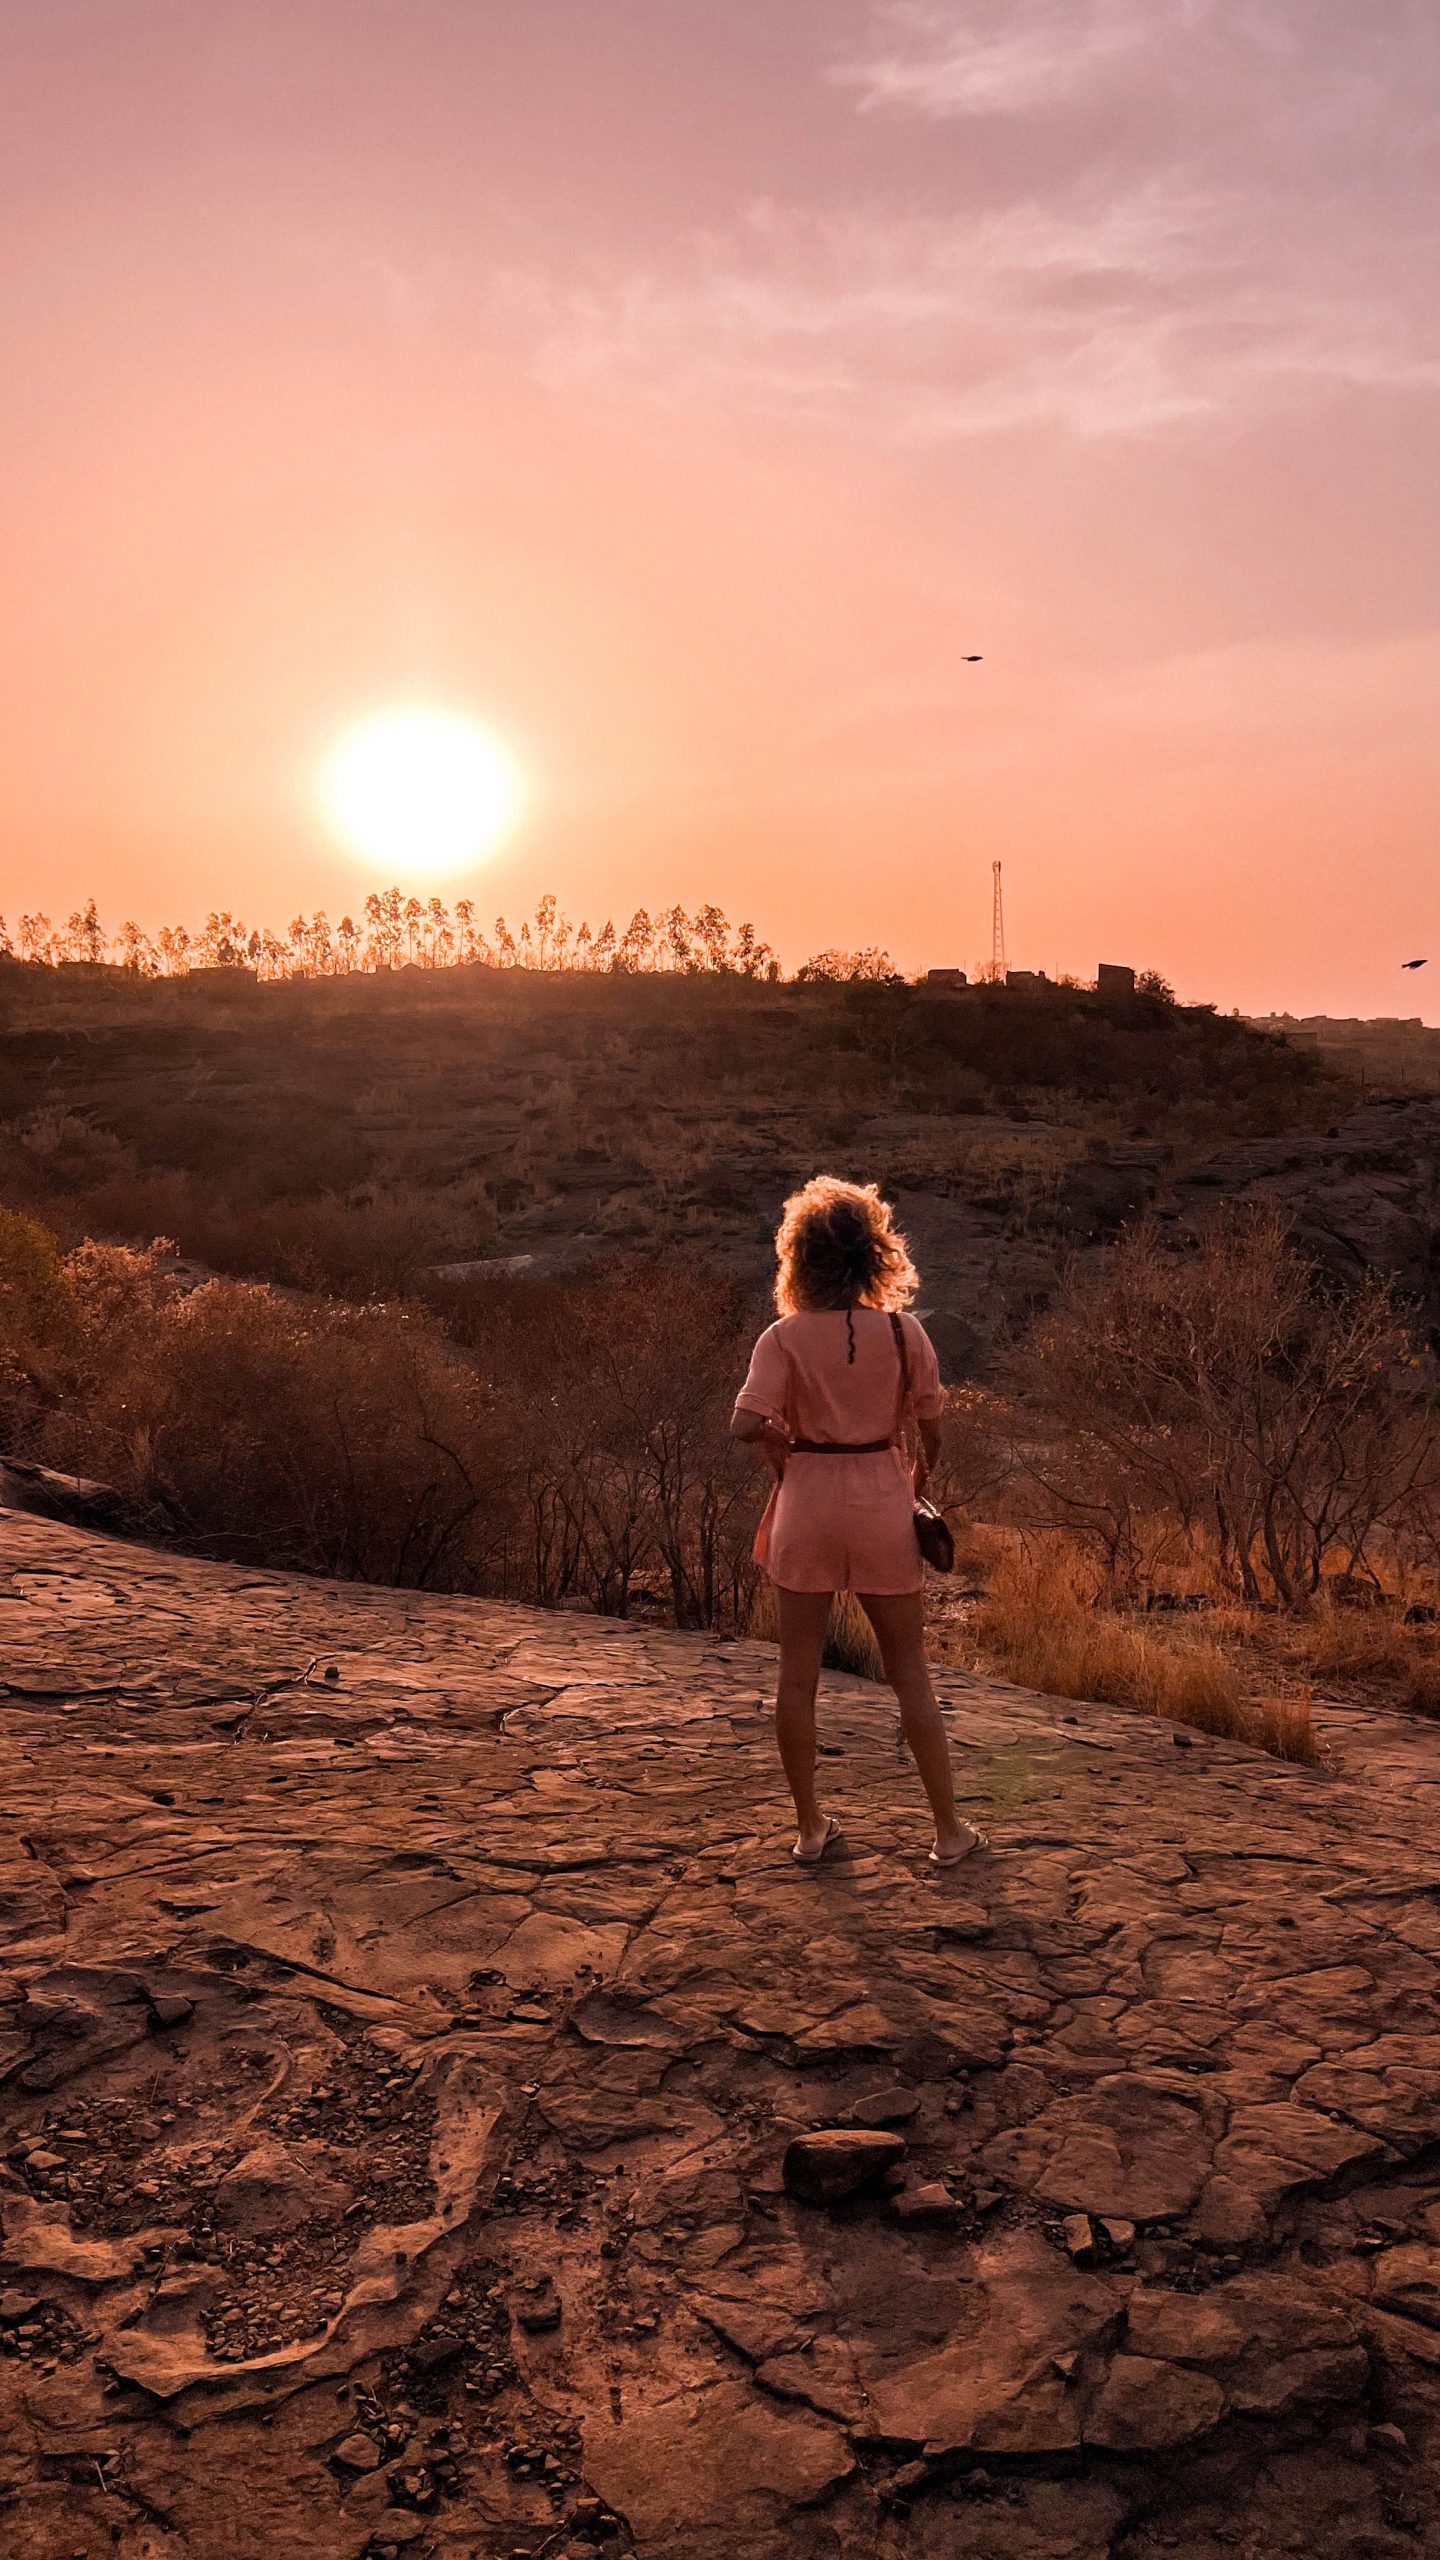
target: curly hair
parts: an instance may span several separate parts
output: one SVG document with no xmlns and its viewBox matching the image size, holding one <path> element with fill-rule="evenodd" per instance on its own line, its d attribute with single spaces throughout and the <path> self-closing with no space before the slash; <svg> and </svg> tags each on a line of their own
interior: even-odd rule
<svg viewBox="0 0 1440 2560">
<path fill-rule="evenodd" d="M 892 1210 L 874 1185 L 860 1185 L 818 1174 L 786 1200 L 776 1236 L 775 1302 L 781 1315 L 862 1305 L 892 1312 L 908 1306 L 920 1284 L 904 1238 L 894 1226 Z"/>
</svg>

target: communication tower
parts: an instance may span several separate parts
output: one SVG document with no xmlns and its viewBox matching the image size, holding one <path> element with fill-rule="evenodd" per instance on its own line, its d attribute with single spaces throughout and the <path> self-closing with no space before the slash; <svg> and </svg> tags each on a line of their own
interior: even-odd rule
<svg viewBox="0 0 1440 2560">
<path fill-rule="evenodd" d="M 1006 969 L 1001 860 L 995 859 L 992 864 L 993 885 L 992 975 L 997 982 L 1004 982 Z"/>
</svg>

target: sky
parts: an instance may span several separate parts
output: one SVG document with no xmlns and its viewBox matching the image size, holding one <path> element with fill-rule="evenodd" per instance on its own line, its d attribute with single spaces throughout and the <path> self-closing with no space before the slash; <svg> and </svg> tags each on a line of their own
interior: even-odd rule
<svg viewBox="0 0 1440 2560">
<path fill-rule="evenodd" d="M 1440 592 L 1440 16 L 1423 0 L 687 0 L 0 0 L 0 536 L 8 603 L 0 635 L 0 910 L 195 922 L 216 905 L 282 928 L 297 910 L 355 908 L 378 877 L 326 831 L 315 775 L 354 721 L 417 701 L 485 722 L 530 778 L 521 826 L 483 866 L 427 885 L 513 919 L 547 889 L 593 923 L 678 901 L 751 917 L 792 963 L 821 946 L 881 944 L 908 970 L 988 956 L 992 860 L 1003 860 L 1010 962 L 1089 975 L 1099 959 L 1132 961 L 1227 1009 L 1440 1014 L 1436 618 Z"/>
</svg>

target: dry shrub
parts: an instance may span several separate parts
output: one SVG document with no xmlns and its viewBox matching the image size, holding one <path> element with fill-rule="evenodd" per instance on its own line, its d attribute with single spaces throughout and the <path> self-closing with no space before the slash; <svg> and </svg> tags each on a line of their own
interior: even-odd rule
<svg viewBox="0 0 1440 2560">
<path fill-rule="evenodd" d="M 1080 1560 L 1056 1551 L 1011 1550 L 996 1561 L 986 1596 L 971 1621 L 972 1637 L 989 1663 L 1017 1684 L 1048 1694 L 1088 1698 L 1111 1703 L 1131 1703 L 1137 1688 L 1137 1665 L 1146 1648 L 1146 1639 L 1096 1612 Z"/>
<path fill-rule="evenodd" d="M 353 1304 L 220 1279 L 186 1295 L 163 1250 L 85 1244 L 63 1257 L 42 1229 L 12 1218 L 0 1238 L 0 1445 L 113 1484 L 152 1529 L 208 1552 L 379 1582 L 483 1590 L 551 1605 L 574 1599 L 615 1615 L 664 1595 L 676 1624 L 744 1626 L 757 1574 L 751 1551 L 760 1493 L 755 1467 L 729 1437 L 730 1408 L 754 1314 L 733 1282 L 686 1264 L 656 1265 L 554 1285 L 496 1283 L 436 1290 L 444 1315 L 408 1301 Z"/>
<path fill-rule="evenodd" d="M 481 1184 L 466 1184 L 439 1192 L 403 1186 L 345 1198 L 327 1194 L 308 1200 L 278 1200 L 250 1209 L 227 1210 L 214 1204 L 192 1219 L 180 1241 L 206 1263 L 225 1270 L 279 1280 L 301 1289 L 331 1292 L 357 1301 L 411 1292 L 436 1265 L 483 1257 L 497 1249 L 498 1224 L 493 1204 Z"/>
<path fill-rule="evenodd" d="M 1257 1739 L 1240 1674 L 1229 1656 L 1210 1638 L 1192 1639 L 1173 1648 L 1156 1639 L 1140 1636 L 1136 1640 L 1143 1648 L 1143 1674 L 1152 1694 L 1148 1702 L 1142 1693 L 1138 1703 L 1151 1703 L 1161 1717 L 1208 1733 L 1246 1740 Z"/>
<path fill-rule="evenodd" d="M 940 1451 L 927 1490 L 934 1501 L 946 1512 L 956 1538 L 956 1569 L 963 1579 L 982 1580 L 988 1565 L 985 1531 L 974 1524 L 975 1511 L 992 1507 L 1016 1473 L 1015 1417 L 1011 1409 L 980 1386 L 963 1384 L 949 1393 L 942 1421 Z"/>
<path fill-rule="evenodd" d="M 451 1333 L 465 1342 L 490 1387 L 515 1465 L 516 1511 L 501 1588 L 551 1607 L 578 1596 L 609 1614 L 627 1615 L 632 1592 L 662 1583 L 675 1624 L 747 1626 L 758 1575 L 751 1549 L 763 1492 L 760 1470 L 730 1438 L 729 1421 L 757 1311 L 736 1281 L 687 1257 L 589 1273 L 563 1284 L 499 1278 L 445 1297 Z"/>
<path fill-rule="evenodd" d="M 1174 1722 L 1294 1757 L 1315 1757 L 1313 1741 L 1302 1751 L 1301 1701 L 1272 1701 L 1258 1709 L 1249 1703 L 1238 1667 L 1213 1639 L 1187 1633 L 1166 1643 L 1098 1607 L 1093 1578 L 1075 1553 L 1053 1550 L 1011 1553 L 996 1565 L 987 1598 L 976 1611 L 971 1632 L 985 1662 L 1017 1684 L 1046 1694 L 1142 1708 Z"/>
<path fill-rule="evenodd" d="M 66 1314 L 62 1341 L 51 1352 L 50 1402 L 29 1433 L 29 1454 L 116 1486 L 142 1518 L 199 1551 L 354 1579 L 421 1587 L 475 1589 L 481 1585 L 507 1525 L 507 1474 L 491 1403 L 471 1369 L 455 1361 L 437 1324 L 418 1311 L 297 1301 L 250 1284 L 216 1280 L 187 1296 L 178 1289 L 159 1254 L 87 1244 L 59 1266 Z"/>
<path fill-rule="evenodd" d="M 441 1192 L 401 1186 L 353 1195 L 243 1202 L 222 1199 L 186 1174 L 170 1174 L 139 1179 L 87 1197 L 84 1222 L 92 1233 L 171 1236 L 184 1256 L 226 1275 L 271 1280 L 300 1290 L 330 1293 L 357 1300 L 411 1293 L 436 1264 L 485 1256 L 494 1250 L 498 1231 L 493 1204 L 480 1184 L 458 1185 Z"/>
<path fill-rule="evenodd" d="M 60 1254 L 56 1239 L 46 1228 L 34 1220 L 0 1208 L 0 1318 L 10 1340 L 32 1339 L 47 1332 L 55 1320 L 59 1303 Z"/>
<path fill-rule="evenodd" d="M 1440 1434 L 1404 1313 L 1391 1289 L 1371 1275 L 1344 1292 L 1328 1287 L 1290 1244 L 1278 1213 L 1241 1210 L 1219 1216 L 1187 1258 L 1153 1226 L 1126 1232 L 1100 1271 L 1078 1266 L 1014 1363 L 1011 1381 L 1030 1418 L 1030 1516 L 1085 1543 L 1115 1590 L 1132 1594 L 1147 1575 L 1149 1527 L 1157 1518 L 1185 1536 L 1206 1536 L 1235 1595 L 1255 1606 L 1268 1597 L 1291 1609 L 1315 1594 L 1334 1557 L 1356 1576 L 1401 1522 L 1433 1516 L 1440 1501 Z"/>
<path fill-rule="evenodd" d="M 1010 1543 L 1004 1535 L 993 1528 L 958 1515 L 941 1499 L 954 1539 L 955 1556 L 951 1589 L 986 1589 L 1003 1556 L 1010 1552 Z M 927 1490 L 938 1500 L 932 1481 Z"/>
<path fill-rule="evenodd" d="M 0 1131 L 0 1179 L 17 1204 L 35 1211 L 70 1246 L 97 1237 L 139 1246 L 158 1234 L 173 1238 L 183 1256 L 227 1276 L 249 1277 L 360 1299 L 411 1292 L 435 1265 L 487 1256 L 498 1248 L 497 1211 L 485 1183 L 471 1171 L 440 1185 L 414 1182 L 400 1170 L 359 1183 L 331 1179 L 324 1153 L 279 1117 L 273 1127 L 249 1131 L 249 1152 L 225 1153 L 223 1113 L 217 1117 L 213 1160 L 192 1161 L 193 1149 L 169 1164 L 153 1160 L 164 1134 L 150 1129 L 148 1161 L 74 1113 L 48 1109 Z"/>
</svg>

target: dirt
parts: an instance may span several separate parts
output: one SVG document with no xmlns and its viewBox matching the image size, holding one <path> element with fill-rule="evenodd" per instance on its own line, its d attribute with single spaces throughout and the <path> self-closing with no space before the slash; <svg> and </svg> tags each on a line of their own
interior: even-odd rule
<svg viewBox="0 0 1440 2560">
<path fill-rule="evenodd" d="M 1034 2559 L 1440 2554 L 1440 1867 L 1434 1738 L 1395 1717 L 1321 1709 L 1324 1768 L 1294 1769 L 1227 1742 L 949 1672 L 942 1681 L 964 1801 L 994 1842 L 986 1857 L 938 1877 L 886 1693 L 857 1678 L 825 1682 L 825 1771 L 847 1848 L 815 1871 L 791 1862 L 766 1707 L 774 1660 L 765 1647 L 195 1563 L 19 1514 L 0 1514 L 0 1708 L 8 1750 L 0 1902 L 0 2538 L 7 2560 L 394 2560 L 637 2553 L 649 2560 Z"/>
</svg>

